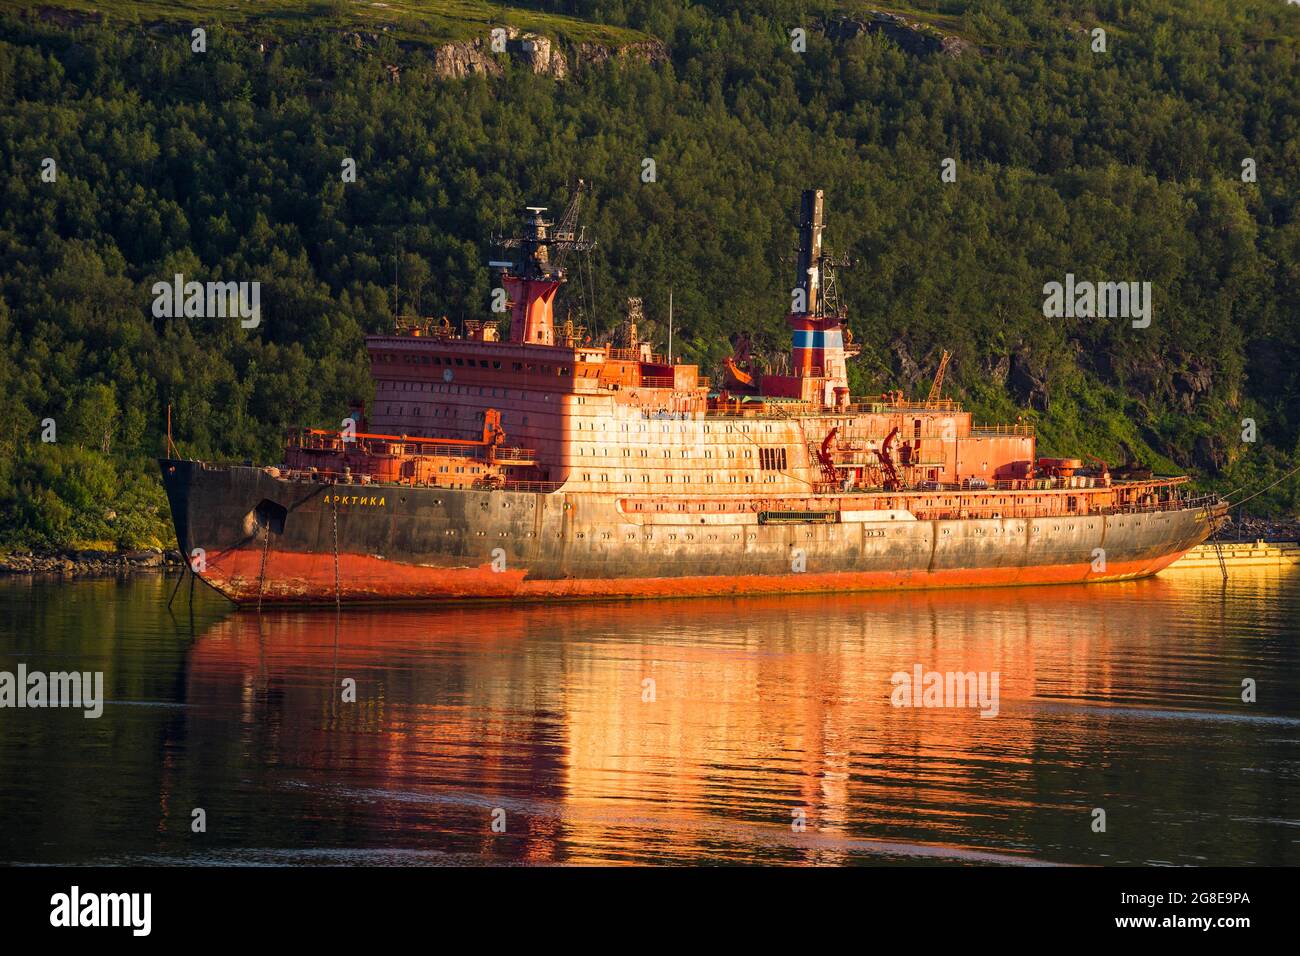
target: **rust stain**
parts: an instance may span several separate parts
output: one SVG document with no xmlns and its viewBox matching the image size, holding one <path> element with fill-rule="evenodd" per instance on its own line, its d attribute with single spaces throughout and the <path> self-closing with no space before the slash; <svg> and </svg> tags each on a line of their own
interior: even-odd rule
<svg viewBox="0 0 1300 956">
<path fill-rule="evenodd" d="M 1185 553 L 1178 551 L 1143 560 L 1111 563 L 1104 573 L 1095 572 L 1089 562 L 1037 566 L 919 571 L 750 574 L 665 577 L 528 579 L 523 569 L 494 571 L 489 563 L 477 567 L 434 568 L 396 563 L 369 555 L 339 554 L 340 599 L 348 603 L 399 601 L 533 601 L 563 599 L 646 598 L 782 594 L 1088 583 L 1133 579 L 1157 573 Z M 335 600 L 333 555 L 275 552 L 269 558 L 265 583 L 259 588 L 260 554 L 233 550 L 210 562 L 200 578 L 233 601 L 243 604 L 268 603 L 331 603 Z"/>
</svg>

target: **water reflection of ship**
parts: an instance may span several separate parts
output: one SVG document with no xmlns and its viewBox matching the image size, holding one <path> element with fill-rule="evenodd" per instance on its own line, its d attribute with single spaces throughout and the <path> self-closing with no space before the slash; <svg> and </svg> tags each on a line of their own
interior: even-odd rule
<svg viewBox="0 0 1300 956">
<path fill-rule="evenodd" d="M 1081 587 L 1014 590 L 668 602 L 650 612 L 641 604 L 344 613 L 310 612 L 232 616 L 211 627 L 192 647 L 188 685 L 190 733 L 207 734 L 193 723 L 233 715 L 242 730 L 235 743 L 279 766 L 302 768 L 327 799 L 357 797 L 348 818 L 380 844 L 448 840 L 465 852 L 535 861 L 609 860 L 611 855 L 717 853 L 729 826 L 761 835 L 774 859 L 804 858 L 790 836 L 790 808 L 806 808 L 810 832 L 855 838 L 899 828 L 899 807 L 908 807 L 906 831 L 921 841 L 986 845 L 988 820 L 1015 830 L 1005 788 L 1033 790 L 1032 753 L 1085 746 L 1060 730 L 1063 720 L 1081 727 L 1088 714 L 1043 719 L 1034 702 L 1043 698 L 1090 701 L 1140 695 L 1149 677 L 1115 669 L 1104 645 L 1115 640 L 1140 646 L 1169 638 L 1169 621 L 1191 584 L 1155 579 L 1098 591 Z M 898 711 L 889 706 L 889 676 L 917 663 L 940 671 L 1000 671 L 1002 719 L 982 721 L 974 711 Z M 490 834 L 489 815 L 495 805 L 508 808 L 512 838 L 504 842 Z M 342 705 L 339 690 L 345 676 L 358 681 L 357 705 Z M 654 680 L 654 704 L 644 702 L 646 677 Z M 853 852 L 851 848 L 819 851 L 818 860 Z"/>
</svg>

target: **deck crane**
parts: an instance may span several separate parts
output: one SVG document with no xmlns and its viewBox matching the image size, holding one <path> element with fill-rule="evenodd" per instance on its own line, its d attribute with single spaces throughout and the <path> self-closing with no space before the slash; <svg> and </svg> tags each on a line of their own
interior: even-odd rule
<svg viewBox="0 0 1300 956">
<path fill-rule="evenodd" d="M 926 404 L 930 405 L 939 400 L 946 369 L 949 363 L 951 356 L 950 352 L 945 349 L 942 354 L 936 375 L 927 398 Z"/>
<path fill-rule="evenodd" d="M 896 491 L 902 488 L 902 482 L 894 463 L 892 451 L 893 444 L 897 437 L 899 429 L 896 425 L 889 433 L 876 454 L 885 476 L 884 487 L 886 491 Z"/>
</svg>

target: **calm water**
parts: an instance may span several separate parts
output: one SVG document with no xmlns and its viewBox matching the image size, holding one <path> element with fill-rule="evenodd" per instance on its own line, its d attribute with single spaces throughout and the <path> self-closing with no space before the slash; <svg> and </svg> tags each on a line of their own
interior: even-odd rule
<svg viewBox="0 0 1300 956">
<path fill-rule="evenodd" d="M 98 721 L 69 710 L 0 710 L 0 861 L 116 863 L 903 863 L 936 862 L 1300 864 L 1300 571 L 1240 570 L 1225 591 L 1215 570 L 1179 572 L 1132 584 L 917 594 L 439 610 L 237 613 L 200 587 L 190 615 L 182 590 L 173 615 L 164 610 L 170 582 L 152 576 L 71 583 L 0 581 L 0 669 L 103 670 L 108 703 Z M 918 664 L 927 671 L 998 671 L 1001 709 L 991 720 L 968 708 L 895 708 L 889 676 Z M 1258 703 L 1239 700 L 1244 678 L 1257 682 Z M 206 810 L 207 833 L 190 832 L 195 807 Z M 1106 833 L 1092 832 L 1093 807 L 1106 810 Z M 357 702 L 342 702 L 342 682 L 356 680 Z M 491 832 L 497 810 L 504 811 L 505 833 Z"/>
</svg>

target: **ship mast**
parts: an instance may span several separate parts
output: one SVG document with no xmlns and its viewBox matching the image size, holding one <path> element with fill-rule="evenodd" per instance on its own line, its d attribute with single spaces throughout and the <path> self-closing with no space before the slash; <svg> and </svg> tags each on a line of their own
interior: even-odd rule
<svg viewBox="0 0 1300 956">
<path fill-rule="evenodd" d="M 496 241 L 501 248 L 519 250 L 519 261 L 490 261 L 489 266 L 496 270 L 508 295 L 511 314 L 510 342 L 552 346 L 556 343 L 553 310 L 555 297 L 561 284 L 568 280 L 562 263 L 570 251 L 587 251 L 596 244 L 586 239 L 576 222 L 586 184 L 580 180 L 558 229 L 545 218 L 546 207 L 527 206 L 521 234 Z"/>
</svg>

